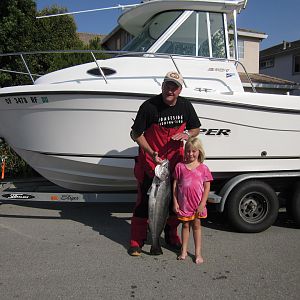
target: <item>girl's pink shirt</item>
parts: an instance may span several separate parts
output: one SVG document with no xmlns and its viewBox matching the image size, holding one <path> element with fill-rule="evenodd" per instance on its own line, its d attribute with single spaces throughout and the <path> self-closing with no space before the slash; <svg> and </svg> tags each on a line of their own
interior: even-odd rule
<svg viewBox="0 0 300 300">
<path fill-rule="evenodd" d="M 204 183 L 208 181 L 212 181 L 213 179 L 212 175 L 209 169 L 205 164 L 201 163 L 199 166 L 190 171 L 184 163 L 178 163 L 175 168 L 173 176 L 177 181 L 177 197 L 179 208 L 178 216 L 189 217 L 194 215 L 201 201 L 204 190 Z"/>
</svg>

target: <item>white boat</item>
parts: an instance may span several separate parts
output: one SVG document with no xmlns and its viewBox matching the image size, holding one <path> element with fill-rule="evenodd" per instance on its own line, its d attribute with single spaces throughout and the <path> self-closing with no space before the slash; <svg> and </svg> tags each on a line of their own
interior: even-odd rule
<svg viewBox="0 0 300 300">
<path fill-rule="evenodd" d="M 176 70 L 183 75 L 185 83 L 182 94 L 192 102 L 202 123 L 200 136 L 207 152 L 206 162 L 211 169 L 217 182 L 223 178 L 227 179 L 237 174 L 256 172 L 300 171 L 300 97 L 244 92 L 236 67 L 236 61 L 229 58 L 228 20 L 233 16 L 234 24 L 236 14 L 242 9 L 246 1 L 212 0 L 177 1 L 165 0 L 151 0 L 143 3 L 124 12 L 119 19 L 119 24 L 136 37 L 126 48 L 127 53 L 105 60 L 101 60 L 57 71 L 38 78 L 33 85 L 0 88 L 0 134 L 19 155 L 40 174 L 57 185 L 73 190 L 97 192 L 101 191 L 134 190 L 136 185 L 133 173 L 134 158 L 137 154 L 137 146 L 128 136 L 138 109 L 142 102 L 153 95 L 160 93 L 164 75 L 171 70 Z"/>
</svg>

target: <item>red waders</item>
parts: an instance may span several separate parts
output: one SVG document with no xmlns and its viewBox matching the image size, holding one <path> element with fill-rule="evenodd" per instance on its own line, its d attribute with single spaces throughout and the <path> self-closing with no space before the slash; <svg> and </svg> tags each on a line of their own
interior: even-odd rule
<svg viewBox="0 0 300 300">
<path fill-rule="evenodd" d="M 138 187 L 137 201 L 133 212 L 133 216 L 131 220 L 131 230 L 130 247 L 142 247 L 147 237 L 148 215 L 148 197 L 147 193 L 153 181 L 155 164 L 151 156 L 140 149 L 138 158 L 135 165 L 134 172 L 137 179 Z M 170 172 L 172 174 L 177 163 L 183 160 L 183 142 L 171 140 L 171 137 L 178 133 L 182 132 L 185 128 L 185 123 L 177 128 L 167 128 L 153 124 L 144 134 L 146 139 L 153 150 L 158 152 L 159 158 L 170 160 Z M 180 222 L 172 210 L 172 200 L 170 206 L 170 214 L 165 227 L 165 239 L 168 244 L 175 245 L 180 244 L 180 239 L 177 233 L 177 228 Z"/>
</svg>

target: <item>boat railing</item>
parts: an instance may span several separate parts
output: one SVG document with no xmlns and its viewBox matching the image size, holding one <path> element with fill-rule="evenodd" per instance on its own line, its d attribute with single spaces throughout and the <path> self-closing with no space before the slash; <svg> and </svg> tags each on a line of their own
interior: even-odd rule
<svg viewBox="0 0 300 300">
<path fill-rule="evenodd" d="M 34 77 L 40 77 L 46 74 L 40 74 L 32 73 L 26 61 L 25 56 L 31 55 L 46 54 L 76 54 L 80 53 L 91 54 L 92 58 L 98 69 L 102 77 L 107 85 L 108 81 L 102 68 L 99 64 L 96 58 L 95 54 L 101 54 L 115 56 L 128 56 L 155 57 L 160 57 L 171 59 L 178 73 L 181 73 L 179 68 L 176 63 L 175 58 L 179 56 L 182 57 L 188 57 L 200 59 L 207 59 L 211 61 L 232 61 L 235 65 L 239 64 L 242 68 L 248 80 L 251 85 L 253 92 L 257 92 L 248 73 L 244 65 L 239 61 L 235 59 L 231 58 L 214 58 L 202 56 L 195 56 L 183 55 L 160 53 L 139 52 L 119 51 L 93 50 L 53 50 L 51 51 L 37 51 L 27 52 L 5 53 L 0 53 L 0 57 L 11 56 L 19 56 L 23 63 L 27 72 L 16 71 L 12 70 L 4 69 L 0 68 L 0 72 L 5 72 L 29 76 L 33 84 L 35 84 Z M 184 82 L 185 87 L 187 87 L 186 83 Z"/>
</svg>

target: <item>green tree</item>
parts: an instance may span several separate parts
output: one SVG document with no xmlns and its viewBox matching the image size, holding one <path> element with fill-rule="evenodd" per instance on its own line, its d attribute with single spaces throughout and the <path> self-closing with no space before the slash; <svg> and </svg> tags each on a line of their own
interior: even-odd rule
<svg viewBox="0 0 300 300">
<path fill-rule="evenodd" d="M 37 19 L 35 23 L 35 27 L 36 31 L 34 43 L 35 45 L 35 49 L 39 51 L 58 50 L 80 50 L 84 48 L 84 44 L 79 38 L 76 32 L 76 24 L 72 16 L 67 15 L 63 16 L 49 18 Z M 37 66 L 37 72 L 47 73 L 52 71 L 81 63 L 80 55 L 76 54 L 51 54 L 47 55 L 39 55 L 39 65 Z M 66 12 L 66 9 L 57 6 L 54 6 L 44 9 L 36 14 L 38 15 L 45 15 Z"/>
<path fill-rule="evenodd" d="M 101 45 L 101 41 L 100 37 L 97 36 L 90 40 L 88 45 L 85 45 L 84 49 L 87 50 L 103 50 Z M 107 54 L 101 53 L 94 53 L 96 59 L 105 59 L 110 57 L 112 56 Z M 87 61 L 90 61 L 92 57 L 91 57 L 90 53 L 88 56 L 86 56 Z"/>
<path fill-rule="evenodd" d="M 0 53 L 26 52 L 35 51 L 62 50 L 87 49 L 76 33 L 76 25 L 73 16 L 62 16 L 50 18 L 36 19 L 36 16 L 66 12 L 65 8 L 54 6 L 42 10 L 37 13 L 35 1 L 31 0 L 0 0 Z M 62 68 L 81 63 L 91 61 L 92 58 L 90 54 L 83 55 L 76 54 L 72 55 L 68 54 L 40 54 L 38 55 L 25 55 L 24 57 L 30 69 L 31 73 L 42 74 Z M 6 174 L 10 177 L 27 174 L 30 172 L 30 168 L 13 151 L 6 143 L 0 146 L 0 157 L 6 157 Z M 20 75 L 12 73 L 0 72 L 0 87 L 24 84 L 32 84 L 29 76 Z M 22 72 L 27 72 L 20 56 L 0 56 L 0 69 L 12 70 Z M 96 39 L 90 42 L 89 47 L 94 49 L 101 49 L 100 40 Z"/>
<path fill-rule="evenodd" d="M 35 2 L 31 0 L 2 0 L 0 3 L 0 53 L 7 53 L 32 50 L 32 23 L 35 19 L 36 11 Z M 25 71 L 21 59 L 14 57 L 1 57 L 0 66 L 3 69 L 11 69 L 8 65 L 13 65 L 14 69 L 20 71 Z M 0 86 L 4 86 L 9 85 L 14 82 L 17 84 L 20 82 L 20 76 L 13 74 L 0 72 Z"/>
<path fill-rule="evenodd" d="M 88 49 L 99 50 L 101 50 L 101 41 L 100 37 L 96 36 L 98 37 L 95 37 L 89 41 Z"/>
<path fill-rule="evenodd" d="M 0 5 L 0 53 L 25 52 L 36 51 L 84 49 L 84 45 L 76 33 L 76 25 L 73 16 L 62 16 L 50 18 L 36 19 L 36 16 L 66 12 L 65 8 L 54 6 L 44 9 L 38 13 L 36 10 L 36 5 L 34 1 L 30 0 L 1 0 Z M 87 61 L 86 57 L 81 58 L 79 55 L 55 54 L 27 55 L 24 57 L 32 73 L 43 74 L 55 70 Z M 29 75 L 26 77 L 10 73 L 0 72 L 0 87 L 31 83 Z M 23 72 L 27 71 L 20 56 L 14 56 L 6 57 L 0 57 L 0 68 Z"/>
</svg>

